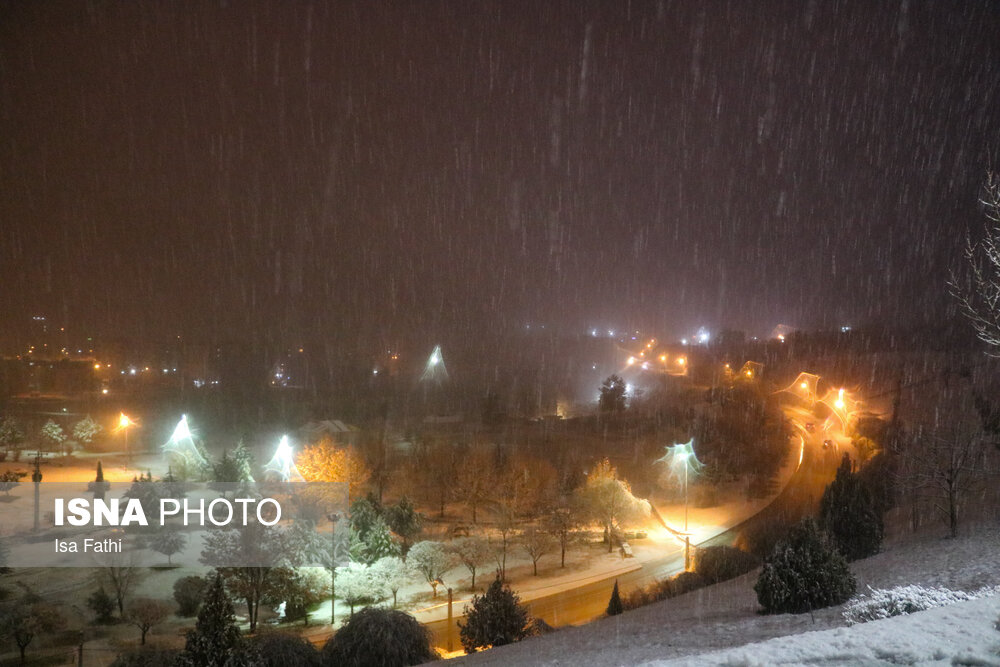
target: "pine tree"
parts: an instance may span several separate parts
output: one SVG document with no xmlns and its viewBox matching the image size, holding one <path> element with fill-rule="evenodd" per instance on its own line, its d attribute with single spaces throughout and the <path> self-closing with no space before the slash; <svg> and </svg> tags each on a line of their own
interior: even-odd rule
<svg viewBox="0 0 1000 667">
<path fill-rule="evenodd" d="M 107 491 L 110 487 L 109 483 L 105 481 L 103 471 L 102 462 L 98 461 L 95 480 L 92 482 L 88 483 L 88 491 L 93 493 L 95 500 L 103 500 Z"/>
<path fill-rule="evenodd" d="M 827 531 L 840 552 L 849 562 L 873 555 L 879 551 L 884 533 L 883 519 L 870 490 L 858 474 L 852 472 L 850 458 L 846 453 L 833 481 L 824 492 L 820 506 L 820 525 Z"/>
<path fill-rule="evenodd" d="M 366 564 L 373 563 L 381 558 L 389 556 L 398 556 L 402 553 L 400 548 L 382 517 L 375 518 L 364 539 L 365 544 L 364 555 Z"/>
<path fill-rule="evenodd" d="M 474 596 L 467 612 L 465 623 L 459 622 L 461 644 L 470 654 L 480 648 L 504 645 L 519 641 L 527 636 L 529 618 L 526 609 L 519 604 L 519 597 L 497 577 L 483 596 Z"/>
<path fill-rule="evenodd" d="M 188 633 L 185 649 L 179 656 L 178 664 L 202 667 L 224 667 L 231 655 L 241 655 L 243 641 L 236 623 L 233 606 L 225 590 L 221 575 L 217 574 L 208 589 L 194 629 Z"/>
<path fill-rule="evenodd" d="M 842 603 L 852 596 L 856 589 L 856 581 L 849 569 L 847 562 L 820 530 L 813 519 L 807 518 L 791 529 L 788 536 L 777 544 L 772 553 L 766 560 L 755 587 L 758 600 L 767 613 L 801 613 Z"/>
<path fill-rule="evenodd" d="M 613 616 L 621 614 L 624 610 L 622 602 L 620 597 L 618 581 L 616 579 L 610 600 L 606 610 L 606 616 Z"/>
</svg>

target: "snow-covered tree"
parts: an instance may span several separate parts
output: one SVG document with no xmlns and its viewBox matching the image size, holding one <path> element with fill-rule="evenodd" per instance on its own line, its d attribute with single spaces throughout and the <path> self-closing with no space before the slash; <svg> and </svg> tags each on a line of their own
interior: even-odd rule
<svg viewBox="0 0 1000 667">
<path fill-rule="evenodd" d="M 67 437 L 62 427 L 53 420 L 49 419 L 42 427 L 40 432 L 43 442 L 51 449 L 57 449 L 66 441 Z"/>
<path fill-rule="evenodd" d="M 953 272 L 948 284 L 952 295 L 958 302 L 960 310 L 970 322 L 977 333 L 977 337 L 989 346 L 991 356 L 1000 356 L 1000 176 L 989 173 L 981 202 L 985 208 L 986 220 L 982 239 L 975 241 L 967 237 L 965 247 L 966 273 L 961 276 Z"/>
<path fill-rule="evenodd" d="M 78 441 L 85 444 L 91 444 L 94 439 L 103 429 L 100 424 L 95 421 L 89 415 L 75 423 L 72 430 L 73 437 Z"/>
<path fill-rule="evenodd" d="M 150 540 L 150 547 L 156 552 L 167 556 L 168 560 L 168 565 L 172 565 L 172 555 L 177 553 L 183 551 L 187 543 L 187 539 L 185 535 L 174 528 L 170 527 L 162 527 L 153 534 Z"/>
<path fill-rule="evenodd" d="M 526 609 L 519 604 L 519 598 L 497 577 L 483 596 L 474 596 L 467 610 L 465 623 L 459 622 L 461 643 L 467 652 L 472 653 L 483 647 L 503 645 L 519 641 L 527 636 L 529 617 Z"/>
<path fill-rule="evenodd" d="M 375 596 L 373 577 L 368 566 L 363 563 L 351 562 L 346 566 L 337 568 L 336 575 L 336 594 L 349 605 L 352 617 L 356 605 L 365 601 L 373 600 Z"/>
<path fill-rule="evenodd" d="M 431 541 L 422 541 L 415 544 L 408 553 L 406 562 L 412 569 L 421 574 L 432 588 L 434 598 L 436 597 L 438 585 L 446 571 L 452 567 L 454 559 L 442 543 Z"/>
<path fill-rule="evenodd" d="M 364 559 L 366 563 L 371 564 L 383 557 L 392 556 L 400 556 L 401 548 L 381 516 L 376 516 L 364 539 Z"/>
<path fill-rule="evenodd" d="M 401 588 L 411 581 L 412 577 L 410 569 L 399 556 L 387 556 L 379 559 L 370 566 L 370 571 L 374 585 L 382 590 L 385 598 L 391 595 L 394 609 L 397 604 L 397 594 Z"/>
<path fill-rule="evenodd" d="M 493 550 L 488 540 L 477 536 L 459 538 L 450 543 L 449 550 L 469 571 L 471 576 L 470 590 L 475 590 L 475 580 L 478 568 L 487 561 L 492 554 Z"/>
<path fill-rule="evenodd" d="M 541 557 L 554 551 L 557 547 L 557 540 L 550 534 L 531 526 L 522 532 L 519 540 L 521 548 L 531 560 L 533 565 L 533 573 L 536 577 L 538 573 L 537 564 Z"/>
<path fill-rule="evenodd" d="M 607 458 L 597 464 L 588 475 L 585 483 L 577 492 L 577 499 L 580 505 L 591 518 L 603 525 L 608 541 L 608 552 L 613 548 L 612 532 L 619 525 L 644 518 L 650 514 L 650 506 L 648 501 L 637 498 L 633 495 L 627 482 L 618 478 L 616 469 L 611 465 Z"/>
</svg>

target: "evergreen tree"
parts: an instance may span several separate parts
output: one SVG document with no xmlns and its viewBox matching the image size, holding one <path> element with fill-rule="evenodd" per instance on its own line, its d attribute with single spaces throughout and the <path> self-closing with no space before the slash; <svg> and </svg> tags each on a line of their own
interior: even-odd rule
<svg viewBox="0 0 1000 667">
<path fill-rule="evenodd" d="M 392 556 L 398 556 L 402 553 L 400 548 L 382 517 L 378 516 L 371 525 L 364 540 L 365 544 L 364 553 L 366 563 L 371 564 L 383 557 Z"/>
<path fill-rule="evenodd" d="M 483 596 L 474 596 L 468 609 L 465 623 L 459 622 L 461 644 L 469 654 L 480 648 L 504 645 L 519 641 L 527 636 L 529 618 L 526 609 L 519 604 L 519 597 L 497 577 Z"/>
<path fill-rule="evenodd" d="M 95 500 L 103 500 L 107 491 L 110 487 L 109 483 L 105 481 L 103 471 L 102 462 L 98 460 L 95 479 L 93 482 L 88 483 L 88 491 L 94 494 Z"/>
<path fill-rule="evenodd" d="M 771 555 L 767 558 L 755 587 L 758 600 L 767 613 L 801 613 L 842 603 L 852 596 L 856 589 L 856 582 L 843 556 L 830 544 L 813 519 L 807 518 L 792 528 L 787 537 L 776 545 Z"/>
<path fill-rule="evenodd" d="M 820 503 L 820 524 L 829 535 L 842 555 L 849 561 L 867 557 L 878 553 L 884 533 L 883 519 L 870 490 L 858 474 L 852 472 L 850 457 L 845 454 L 834 480 L 825 490 Z"/>
<path fill-rule="evenodd" d="M 420 533 L 424 517 L 415 509 L 413 503 L 404 495 L 396 505 L 386 508 L 384 514 L 386 521 L 393 532 L 401 537 L 405 547 L 409 547 L 414 538 Z"/>
<path fill-rule="evenodd" d="M 230 656 L 241 655 L 243 641 L 236 622 L 233 606 L 226 592 L 221 575 L 217 574 L 207 592 L 194 629 L 188 632 L 185 648 L 178 660 L 179 665 L 195 667 L 225 667 Z"/>
<path fill-rule="evenodd" d="M 252 483 L 254 480 L 252 473 L 254 461 L 252 453 L 241 438 L 232 454 L 233 465 L 236 471 L 237 481 L 243 483 Z"/>
<path fill-rule="evenodd" d="M 377 520 L 381 519 L 381 507 L 369 497 L 358 499 L 351 504 L 350 511 L 350 522 L 352 527 L 358 532 L 359 536 L 362 540 L 366 540 L 369 532 L 373 527 Z"/>
<path fill-rule="evenodd" d="M 620 597 L 618 581 L 616 579 L 610 600 L 606 610 L 606 616 L 613 616 L 621 614 L 624 610 L 622 602 Z"/>
</svg>

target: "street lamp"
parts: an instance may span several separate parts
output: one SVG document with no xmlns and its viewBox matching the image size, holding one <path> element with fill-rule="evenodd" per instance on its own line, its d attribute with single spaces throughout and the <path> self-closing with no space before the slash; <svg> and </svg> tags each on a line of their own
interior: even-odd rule
<svg viewBox="0 0 1000 667">
<path fill-rule="evenodd" d="M 120 412 L 120 416 L 116 430 L 124 432 L 124 440 L 127 459 L 130 465 L 131 463 L 131 452 L 128 443 L 128 429 L 137 425 L 135 421 L 128 417 L 124 412 Z"/>
<path fill-rule="evenodd" d="M 689 529 L 689 470 L 693 467 L 696 474 L 703 466 L 698 460 L 693 447 L 693 438 L 686 443 L 683 443 L 667 446 L 665 454 L 655 462 L 667 464 L 666 475 L 671 478 L 683 479 L 684 499 L 685 566 L 686 570 L 690 564 L 690 537 L 687 533 Z"/>
</svg>

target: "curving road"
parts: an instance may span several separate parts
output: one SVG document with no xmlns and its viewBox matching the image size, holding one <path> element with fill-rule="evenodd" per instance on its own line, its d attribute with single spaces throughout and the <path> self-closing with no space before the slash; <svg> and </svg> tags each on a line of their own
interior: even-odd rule
<svg viewBox="0 0 1000 667">
<path fill-rule="evenodd" d="M 834 477 L 839 460 L 838 447 L 824 448 L 823 441 L 828 438 L 837 439 L 834 433 L 824 433 L 818 427 L 813 434 L 806 431 L 805 424 L 813 419 L 809 413 L 798 408 L 786 407 L 784 412 L 805 439 L 802 462 L 781 493 L 766 507 L 751 518 L 704 542 L 700 546 L 731 545 L 742 532 L 763 526 L 794 522 L 806 515 L 814 512 L 824 489 Z M 683 548 L 679 547 L 660 558 L 644 563 L 640 569 L 534 599 L 525 603 L 533 617 L 542 619 L 552 626 L 575 625 L 590 622 L 605 612 L 616 578 L 623 593 L 671 576 L 682 570 L 684 565 Z M 449 622 L 445 619 L 428 623 L 435 645 L 445 647 L 449 645 Z M 457 622 L 460 615 L 451 621 L 451 646 L 459 649 Z"/>
</svg>

